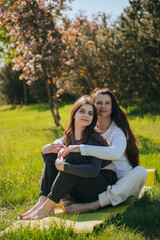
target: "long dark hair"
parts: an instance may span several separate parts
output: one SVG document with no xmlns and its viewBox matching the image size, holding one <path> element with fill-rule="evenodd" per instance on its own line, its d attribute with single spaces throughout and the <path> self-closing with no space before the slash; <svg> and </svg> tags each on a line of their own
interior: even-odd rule
<svg viewBox="0 0 160 240">
<path fill-rule="evenodd" d="M 125 113 L 120 107 L 117 101 L 115 96 L 111 90 L 107 88 L 101 89 L 97 88 L 92 92 L 91 97 L 91 98 L 94 103 L 96 98 L 99 94 L 105 95 L 109 95 L 111 98 L 112 103 L 112 107 L 111 120 L 114 121 L 117 126 L 123 131 L 125 135 L 127 140 L 126 155 L 132 167 L 138 166 L 139 164 L 139 150 L 137 146 L 138 139 L 135 137 L 129 125 L 128 118 L 127 120 L 127 116 Z"/>
<path fill-rule="evenodd" d="M 74 117 L 79 108 L 84 105 L 87 104 L 91 105 L 93 108 L 93 119 L 90 125 L 85 128 L 82 133 L 81 143 L 85 144 L 94 131 L 95 125 L 96 127 L 97 119 L 97 111 L 95 106 L 91 99 L 91 97 L 87 95 L 83 95 L 85 96 L 80 97 L 75 103 L 71 112 L 71 114 L 68 126 L 67 127 L 65 130 L 64 135 L 64 140 L 63 140 L 65 145 L 68 146 L 71 144 L 72 144 L 72 140 L 74 135 Z"/>
</svg>

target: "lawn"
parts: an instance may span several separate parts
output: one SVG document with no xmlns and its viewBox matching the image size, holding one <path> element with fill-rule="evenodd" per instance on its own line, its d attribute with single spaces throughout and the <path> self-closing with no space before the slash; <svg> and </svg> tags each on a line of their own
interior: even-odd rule
<svg viewBox="0 0 160 240">
<path fill-rule="evenodd" d="M 35 203 L 38 198 L 40 179 L 43 167 L 43 161 L 41 155 L 41 150 L 44 145 L 53 141 L 62 136 L 63 132 L 61 128 L 55 127 L 50 111 L 47 104 L 35 104 L 27 106 L 20 105 L 16 106 L 0 106 L 0 124 L 1 128 L 0 133 L 0 231 L 11 225 L 11 223 L 15 222 L 20 214 L 30 208 Z M 125 213 L 109 220 L 103 228 L 96 231 L 92 234 L 87 235 L 83 234 L 75 234 L 70 230 L 66 230 L 62 227 L 61 229 L 57 228 L 51 228 L 41 231 L 40 230 L 22 229 L 17 233 L 6 234 L 3 239 L 122 239 L 160 239 L 160 191 L 159 187 L 160 179 L 160 116 L 157 114 L 144 114 L 132 113 L 131 109 L 126 110 L 129 115 L 130 123 L 135 135 L 139 137 L 141 145 L 140 153 L 141 165 L 147 168 L 156 168 L 156 180 L 151 191 L 146 192 L 142 199 L 135 202 L 134 205 L 127 209 Z M 59 107 L 61 118 L 61 123 L 64 129 L 68 123 L 70 112 L 72 107 L 72 103 L 61 103 Z"/>
</svg>

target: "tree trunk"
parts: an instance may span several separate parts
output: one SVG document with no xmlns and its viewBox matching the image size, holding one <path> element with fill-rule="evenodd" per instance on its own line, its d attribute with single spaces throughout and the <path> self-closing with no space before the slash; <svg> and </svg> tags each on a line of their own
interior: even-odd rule
<svg viewBox="0 0 160 240">
<path fill-rule="evenodd" d="M 56 113 L 57 118 L 60 122 L 60 117 L 58 107 L 58 100 L 56 95 L 57 89 L 55 83 L 54 85 L 51 79 L 52 96 L 52 98 L 53 100 Z"/>
<path fill-rule="evenodd" d="M 24 104 L 27 105 L 28 105 L 27 89 L 26 82 L 23 78 L 23 86 L 24 100 Z"/>
<path fill-rule="evenodd" d="M 48 80 L 45 80 L 47 91 L 48 95 L 48 99 L 51 112 L 55 122 L 56 126 L 61 126 L 59 122 L 60 118 L 59 115 L 59 111 L 58 113 L 57 115 L 58 105 L 56 106 L 55 103 L 54 98 L 57 98 L 55 94 L 55 96 L 52 95 L 52 88 L 51 83 L 48 83 Z M 56 115 L 54 111 L 55 105 L 57 108 L 56 111 Z"/>
</svg>

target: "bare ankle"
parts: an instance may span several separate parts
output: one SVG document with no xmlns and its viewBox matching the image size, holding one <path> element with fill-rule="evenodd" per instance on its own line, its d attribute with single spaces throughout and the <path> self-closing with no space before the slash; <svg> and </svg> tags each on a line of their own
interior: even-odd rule
<svg viewBox="0 0 160 240">
<path fill-rule="evenodd" d="M 46 211 L 51 212 L 49 211 L 54 211 L 54 208 L 56 203 L 50 199 L 48 197 L 43 206 L 46 210 Z"/>
<path fill-rule="evenodd" d="M 95 211 L 99 209 L 101 207 L 99 202 L 97 199 L 97 201 L 89 203 L 88 206 L 89 210 L 91 211 Z"/>
<path fill-rule="evenodd" d="M 45 196 L 41 195 L 39 199 L 39 201 L 40 203 L 45 202 L 48 198 Z"/>
</svg>

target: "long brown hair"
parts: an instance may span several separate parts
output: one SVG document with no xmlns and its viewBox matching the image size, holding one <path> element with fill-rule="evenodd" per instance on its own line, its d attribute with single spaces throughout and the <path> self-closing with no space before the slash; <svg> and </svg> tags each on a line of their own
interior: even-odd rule
<svg viewBox="0 0 160 240">
<path fill-rule="evenodd" d="M 74 135 L 74 118 L 76 113 L 80 107 L 86 104 L 88 104 L 92 106 L 93 108 L 93 119 L 90 125 L 85 128 L 82 133 L 81 143 L 85 144 L 86 143 L 93 132 L 97 122 L 97 112 L 96 108 L 94 104 L 91 100 L 91 97 L 87 95 L 83 95 L 85 96 L 80 97 L 75 103 L 71 112 L 71 114 L 68 126 L 67 127 L 65 130 L 64 135 L 64 139 L 63 141 L 66 146 L 70 146 L 68 145 L 72 144 L 72 140 Z"/>
<path fill-rule="evenodd" d="M 108 95 L 111 97 L 112 107 L 111 120 L 114 121 L 117 126 L 123 131 L 125 135 L 127 140 L 126 155 L 132 167 L 138 166 L 139 164 L 139 150 L 137 146 L 137 139 L 134 135 L 129 125 L 128 118 L 127 120 L 127 116 L 125 113 L 120 107 L 117 101 L 115 96 L 112 91 L 107 88 L 101 89 L 97 88 L 92 92 L 91 97 L 92 101 L 95 102 L 96 96 L 100 94 L 104 95 Z"/>
</svg>

